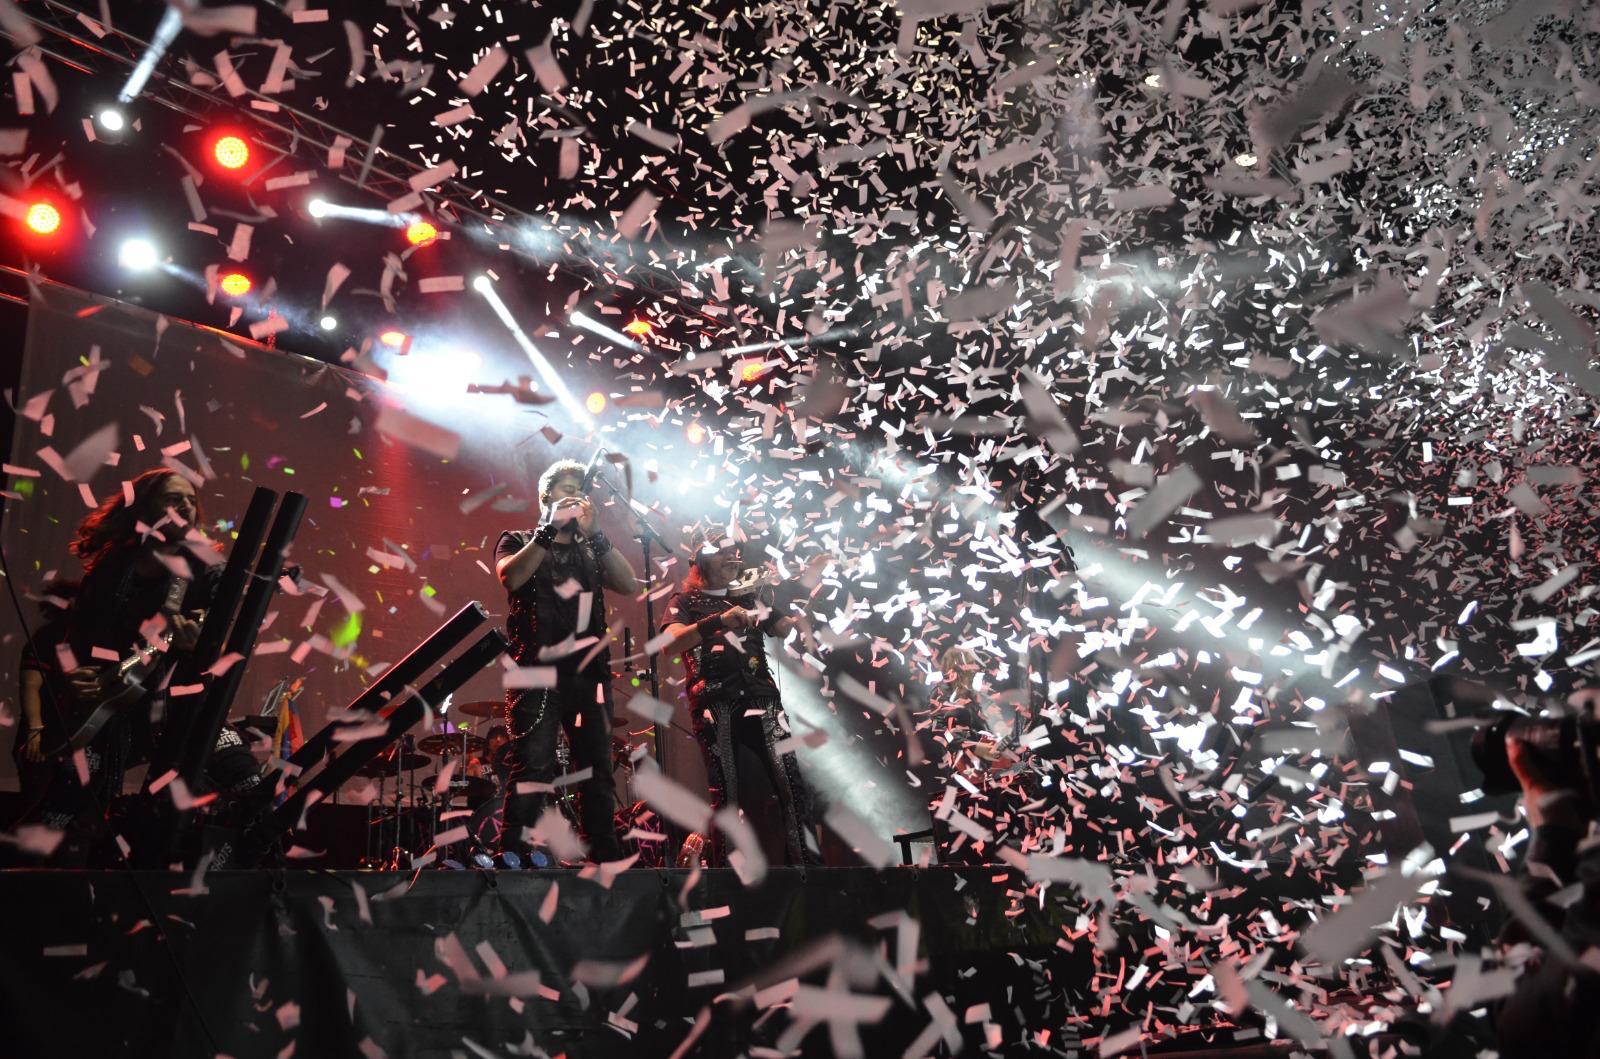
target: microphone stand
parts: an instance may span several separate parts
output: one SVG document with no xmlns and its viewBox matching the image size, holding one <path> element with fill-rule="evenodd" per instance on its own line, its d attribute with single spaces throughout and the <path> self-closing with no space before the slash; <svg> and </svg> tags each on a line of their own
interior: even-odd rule
<svg viewBox="0 0 1600 1059">
<path fill-rule="evenodd" d="M 627 513 L 636 531 L 635 536 L 641 547 L 645 601 L 646 631 L 643 643 L 655 635 L 654 602 L 654 573 L 652 561 L 652 544 L 659 546 L 663 553 L 671 554 L 671 547 L 634 507 L 632 501 L 620 491 L 607 475 L 602 473 L 595 476 L 595 481 L 604 485 L 609 493 Z M 665 772 L 667 760 L 667 746 L 663 724 L 653 724 L 654 757 L 659 767 Z M 651 697 L 660 702 L 658 653 L 651 653 L 648 659 L 648 683 Z M 674 863 L 679 839 L 675 825 L 663 821 L 668 837 L 664 865 L 669 866 Z"/>
</svg>

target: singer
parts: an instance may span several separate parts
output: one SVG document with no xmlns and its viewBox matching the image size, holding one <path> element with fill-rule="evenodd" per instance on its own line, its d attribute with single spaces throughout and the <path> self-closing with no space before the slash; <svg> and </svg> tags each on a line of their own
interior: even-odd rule
<svg viewBox="0 0 1600 1059">
<path fill-rule="evenodd" d="M 661 631 L 674 637 L 668 650 L 682 651 L 687 672 L 686 691 L 693 729 L 704 754 L 712 803 L 717 808 L 730 803 L 742 809 L 760 833 L 759 811 L 776 796 L 783 818 L 785 856 L 790 865 L 822 865 L 814 829 L 812 799 L 793 752 L 779 753 L 778 744 L 790 736 L 779 693 L 765 650 L 764 635 L 785 636 L 797 620 L 776 606 L 776 598 L 765 602 L 729 589 L 743 566 L 737 543 L 711 536 L 701 541 L 681 589 L 668 604 Z M 719 836 L 713 862 L 726 863 Z"/>
<path fill-rule="evenodd" d="M 620 860 L 623 854 L 613 826 L 616 795 L 611 758 L 611 681 L 605 589 L 631 595 L 639 590 L 633 568 L 598 529 L 595 508 L 583 493 L 598 467 L 599 452 L 588 468 L 570 459 L 552 464 L 540 478 L 538 488 L 544 519 L 538 529 L 504 531 L 496 547 L 496 572 L 509 597 L 507 632 L 514 658 L 521 667 L 552 666 L 555 670 L 554 687 L 508 691 L 506 721 L 512 749 L 501 849 L 523 858 L 533 853 L 528 831 L 537 822 L 547 802 L 548 790 L 528 789 L 556 779 L 558 725 L 565 727 L 576 770 L 592 769 L 591 775 L 578 786 L 581 820 L 592 861 Z"/>
</svg>

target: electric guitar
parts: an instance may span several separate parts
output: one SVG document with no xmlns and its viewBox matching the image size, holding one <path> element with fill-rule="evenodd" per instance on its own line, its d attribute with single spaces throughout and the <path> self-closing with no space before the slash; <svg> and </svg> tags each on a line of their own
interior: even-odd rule
<svg viewBox="0 0 1600 1059">
<path fill-rule="evenodd" d="M 170 648 L 176 632 L 170 627 L 153 641 L 138 647 L 114 666 L 103 669 L 98 677 L 99 690 L 92 700 L 79 709 L 89 710 L 57 752 L 72 752 L 88 746 L 111 719 L 125 707 L 144 698 L 163 684 L 177 660 Z M 169 581 L 161 610 L 169 618 L 178 613 L 190 583 L 189 579 L 174 575 Z"/>
</svg>

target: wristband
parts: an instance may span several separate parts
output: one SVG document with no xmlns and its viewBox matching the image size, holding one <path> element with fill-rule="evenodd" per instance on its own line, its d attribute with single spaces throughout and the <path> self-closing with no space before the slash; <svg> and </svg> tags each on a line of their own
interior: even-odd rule
<svg viewBox="0 0 1600 1059">
<path fill-rule="evenodd" d="M 543 548 L 548 549 L 554 541 L 557 531 L 554 524 L 547 522 L 539 527 L 533 534 L 532 541 Z"/>
<path fill-rule="evenodd" d="M 598 531 L 586 539 L 596 560 L 603 559 L 605 555 L 611 551 L 613 546 L 604 533 Z"/>
<path fill-rule="evenodd" d="M 722 630 L 724 626 L 722 614 L 715 614 L 702 619 L 695 623 L 695 628 L 704 640 L 711 635 Z"/>
</svg>

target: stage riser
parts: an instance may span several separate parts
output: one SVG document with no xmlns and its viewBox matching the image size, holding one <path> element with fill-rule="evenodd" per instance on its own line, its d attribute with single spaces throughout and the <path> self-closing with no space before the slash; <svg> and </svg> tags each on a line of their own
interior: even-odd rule
<svg viewBox="0 0 1600 1059">
<path fill-rule="evenodd" d="M 872 917 L 905 911 L 921 923 L 915 1009 L 894 998 L 884 1019 L 863 1031 L 869 1055 L 901 1054 L 930 1021 L 919 999 L 936 990 L 948 996 L 958 1016 L 974 1003 L 1008 1007 L 1031 995 L 1034 981 L 1018 959 L 1072 960 L 1056 943 L 1071 923 L 1063 907 L 1007 917 L 1006 887 L 991 884 L 996 869 L 896 869 L 881 873 L 863 869 L 774 870 L 761 887 L 747 891 L 731 871 L 706 871 L 680 904 L 687 871 L 624 871 L 608 888 L 575 872 L 214 872 L 202 880 L 207 893 L 189 894 L 190 879 L 167 873 L 22 871 L 0 872 L 0 895 L 13 914 L 0 986 L 14 1017 L 9 1036 L 18 1056 L 113 1055 L 211 1058 L 275 1056 L 293 1040 L 297 1056 L 359 1055 L 368 1038 L 388 1056 L 473 1055 L 466 1039 L 500 1054 L 530 1038 L 548 1053 L 575 1056 L 669 1054 L 712 998 L 753 982 L 785 956 L 834 937 L 896 954 L 896 931 L 870 926 Z M 523 997 L 520 1013 L 508 998 L 471 994 L 441 958 L 453 937 L 485 978 L 487 950 L 513 975 L 532 970 L 559 998 Z M 751 1005 L 724 1001 L 694 1054 L 724 1057 L 773 1040 L 789 1019 L 767 1017 Z M 635 978 L 618 986 L 576 988 L 572 973 L 594 979 L 597 964 L 624 966 L 649 956 Z M 691 948 L 683 917 L 690 910 L 710 911 L 715 944 Z M 625 1035 L 607 1021 L 633 999 L 624 1017 L 638 1029 Z M 721 969 L 723 983 L 688 986 L 690 976 Z M 539 913 L 553 890 L 559 891 L 550 924 Z M 287 1004 L 297 1005 L 298 1026 L 283 1028 Z M 366 893 L 371 923 L 361 919 L 357 886 Z M 772 928 L 776 939 L 746 940 L 746 932 Z M 969 1048 L 981 1043 L 981 1027 L 968 1026 Z M 167 939 L 146 924 L 158 917 L 166 925 Z M 814 971 L 804 980 L 821 985 L 826 971 Z M 895 996 L 881 980 L 871 992 Z"/>
</svg>

